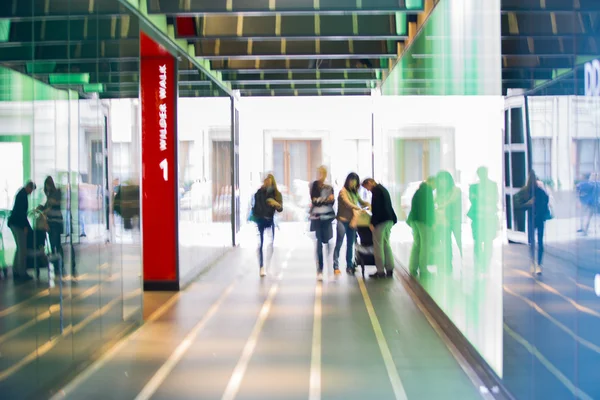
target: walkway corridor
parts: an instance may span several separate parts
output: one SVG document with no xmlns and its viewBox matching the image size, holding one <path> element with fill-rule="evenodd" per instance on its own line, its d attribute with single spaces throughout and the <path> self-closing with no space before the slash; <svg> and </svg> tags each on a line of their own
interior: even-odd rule
<svg viewBox="0 0 600 400">
<path fill-rule="evenodd" d="M 316 283 L 311 242 L 303 236 L 275 249 L 268 277 L 260 280 L 253 248 L 239 248 L 231 251 L 186 290 L 177 295 L 151 294 L 150 299 L 165 303 L 148 319 L 146 324 L 78 377 L 53 398 L 60 399 L 219 399 L 227 400 L 310 399 L 344 400 L 363 399 L 474 399 L 482 397 L 397 280 L 371 281 L 344 275 L 335 278 L 331 271 L 322 284 Z"/>
</svg>

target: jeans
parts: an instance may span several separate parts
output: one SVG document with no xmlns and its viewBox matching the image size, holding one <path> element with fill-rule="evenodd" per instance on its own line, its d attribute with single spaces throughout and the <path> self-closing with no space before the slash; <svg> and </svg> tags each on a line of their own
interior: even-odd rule
<svg viewBox="0 0 600 400">
<path fill-rule="evenodd" d="M 336 241 L 333 258 L 334 269 L 339 269 L 339 258 L 340 252 L 343 242 L 345 236 L 347 240 L 346 245 L 346 262 L 347 268 L 353 268 L 353 249 L 354 243 L 356 239 L 356 230 L 349 227 L 349 222 L 337 221 L 337 226 L 336 230 L 337 232 Z"/>
<path fill-rule="evenodd" d="M 535 235 L 537 230 L 537 261 L 538 265 L 542 265 L 544 249 L 543 241 L 545 228 L 545 221 L 533 221 L 531 217 L 528 220 L 529 225 L 528 234 L 528 241 L 530 249 L 530 255 L 532 262 L 535 260 Z"/>
<path fill-rule="evenodd" d="M 385 221 L 375 226 L 373 233 L 374 254 L 378 274 L 379 273 L 383 273 L 385 268 L 386 271 L 393 271 L 395 263 L 390 241 L 391 230 L 394 225 L 392 221 Z"/>
<path fill-rule="evenodd" d="M 272 233 L 272 238 L 269 251 L 268 252 L 269 261 L 272 254 L 272 249 L 274 240 L 275 230 L 275 225 L 272 220 L 261 219 L 257 221 L 257 225 L 260 237 L 260 241 L 258 250 L 259 266 L 262 267 L 264 266 L 264 256 L 263 254 L 264 238 L 265 229 L 270 228 Z"/>
<path fill-rule="evenodd" d="M 58 229 L 54 226 L 50 226 L 49 239 L 51 250 L 53 255 L 58 255 L 59 259 L 53 262 L 56 272 L 62 271 L 62 276 L 65 273 L 63 264 L 64 254 L 61 241 L 61 234 L 60 229 Z"/>
<path fill-rule="evenodd" d="M 318 272 L 322 272 L 324 267 L 324 262 L 323 245 L 327 245 L 327 254 L 330 255 L 330 250 L 329 241 L 331 237 L 331 220 L 323 220 L 319 221 L 316 221 L 316 226 L 315 233 L 317 242 L 316 243 L 316 252 L 318 268 Z"/>
<path fill-rule="evenodd" d="M 11 231 L 13 235 L 16 245 L 16 250 L 13 263 L 13 272 L 15 276 L 25 276 L 27 273 L 27 233 L 24 227 L 20 227 L 10 226 Z"/>
</svg>

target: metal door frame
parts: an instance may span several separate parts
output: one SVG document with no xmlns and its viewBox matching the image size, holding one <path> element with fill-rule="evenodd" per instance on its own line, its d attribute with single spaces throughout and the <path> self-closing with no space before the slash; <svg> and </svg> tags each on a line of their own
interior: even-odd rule
<svg viewBox="0 0 600 400">
<path fill-rule="evenodd" d="M 531 142 L 528 113 L 528 100 L 526 96 L 505 97 L 504 107 L 505 123 L 504 129 L 503 154 L 503 174 L 504 172 L 503 186 L 504 222 L 506 223 L 506 234 L 509 242 L 520 243 L 528 243 L 528 234 L 529 224 L 525 220 L 525 232 L 520 232 L 508 226 L 508 212 L 510 206 L 511 208 L 512 226 L 514 227 L 516 223 L 514 208 L 514 195 L 522 188 L 513 188 L 513 168 L 511 155 L 515 152 L 525 152 L 525 169 L 523 172 L 525 182 L 532 165 Z M 512 134 L 511 129 L 512 116 L 510 110 L 520 108 L 522 111 L 524 138 L 524 143 L 511 143 Z M 506 172 L 508 172 L 509 187 L 506 184 Z M 507 194 L 510 198 L 510 204 L 507 204 L 506 198 Z M 508 135 L 508 144 L 505 142 Z M 508 110 L 508 118 L 505 117 Z M 508 158 L 508 166 L 505 165 Z"/>
</svg>

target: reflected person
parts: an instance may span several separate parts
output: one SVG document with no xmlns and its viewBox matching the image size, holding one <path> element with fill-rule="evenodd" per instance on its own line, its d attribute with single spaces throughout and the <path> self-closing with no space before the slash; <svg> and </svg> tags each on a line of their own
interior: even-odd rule
<svg viewBox="0 0 600 400">
<path fill-rule="evenodd" d="M 439 219 L 436 220 L 441 237 L 442 251 L 442 257 L 447 267 L 452 268 L 453 253 L 452 236 L 454 238 L 462 258 L 462 191 L 457 187 L 451 174 L 447 171 L 440 171 L 436 177 L 436 200 Z"/>
<path fill-rule="evenodd" d="M 477 169 L 477 174 L 479 181 L 469 186 L 469 198 L 471 205 L 467 215 L 471 220 L 471 227 L 474 244 L 474 257 L 476 265 L 486 268 L 490 265 L 493 251 L 493 240 L 495 239 L 498 228 L 498 204 L 499 196 L 497 183 L 489 179 L 487 168 L 483 166 Z"/>
<path fill-rule="evenodd" d="M 388 190 L 382 185 L 378 183 L 373 179 L 370 178 L 363 181 L 362 186 L 372 193 L 372 214 L 370 227 L 373 234 L 374 255 L 377 269 L 376 273 L 370 275 L 371 278 L 375 278 L 392 277 L 395 265 L 395 261 L 391 246 L 391 231 L 393 227 L 397 222 L 397 217 L 393 209 L 391 198 Z"/>
<path fill-rule="evenodd" d="M 600 177 L 598 173 L 591 173 L 587 181 L 581 182 L 577 185 L 577 192 L 582 209 L 581 222 L 581 228 L 577 231 L 584 236 L 587 236 L 592 219 L 599 206 L 599 201 Z"/>
<path fill-rule="evenodd" d="M 433 229 L 435 221 L 435 209 L 433 193 L 433 189 L 428 182 L 422 182 L 411 201 L 411 210 L 407 219 L 407 224 L 411 227 L 413 236 L 413 243 L 410 256 L 409 265 L 409 271 L 412 276 L 424 278 L 428 275 L 427 267 L 429 264 L 432 253 L 432 247 Z"/>
<path fill-rule="evenodd" d="M 63 262 L 64 258 L 64 254 L 61 241 L 61 235 L 63 232 L 63 217 L 61 209 L 61 202 L 62 198 L 61 191 L 56 188 L 53 178 L 49 176 L 45 179 L 44 186 L 44 193 L 46 197 L 46 203 L 42 207 L 47 218 L 49 229 L 49 238 L 51 250 L 55 259 L 53 262 L 54 266 L 56 272 L 63 276 L 65 275 Z"/>
<path fill-rule="evenodd" d="M 328 171 L 325 166 L 318 167 L 318 179 L 311 184 L 310 189 L 311 206 L 310 215 L 310 231 L 315 232 L 316 240 L 317 278 L 320 282 L 323 278 L 324 259 L 323 252 L 323 245 L 327 246 L 328 257 L 330 252 L 329 241 L 333 238 L 332 222 L 335 218 L 335 213 L 333 207 L 335 201 L 334 192 L 332 186 L 325 183 Z"/>
<path fill-rule="evenodd" d="M 360 181 L 359 176 L 353 172 L 347 176 L 343 187 L 340 191 L 338 197 L 338 205 L 336 229 L 336 241 L 333 259 L 335 275 L 339 274 L 339 258 L 341 247 L 346 236 L 346 271 L 351 274 L 353 270 L 353 248 L 356 237 L 356 230 L 351 228 L 350 223 L 352 221 L 355 211 L 359 211 L 366 207 L 370 207 L 369 203 L 361 199 L 358 193 Z"/>
<path fill-rule="evenodd" d="M 527 183 L 515 196 L 516 205 L 525 208 L 527 212 L 528 234 L 528 241 L 530 248 L 531 267 L 530 270 L 532 274 L 541 274 L 544 249 L 544 243 L 545 223 L 550 217 L 549 200 L 549 196 L 544 187 L 543 183 L 538 180 L 534 171 L 532 170 L 529 175 Z M 537 233 L 537 259 L 536 261 L 535 246 L 536 231 Z"/>
<path fill-rule="evenodd" d="M 258 251 L 258 257 L 261 277 L 266 276 L 266 269 L 264 265 L 264 260 L 263 251 L 265 230 L 269 229 L 271 232 L 271 243 L 269 247 L 269 253 L 272 254 L 275 231 L 274 217 L 275 211 L 279 212 L 283 211 L 282 193 L 278 190 L 275 178 L 271 173 L 264 180 L 262 185 L 254 195 L 252 211 L 252 218 L 257 225 L 260 241 Z"/>
<path fill-rule="evenodd" d="M 15 197 L 13 208 L 7 222 L 15 240 L 16 248 L 13 264 L 13 279 L 24 281 L 34 279 L 27 272 L 27 236 L 32 228 L 27 217 L 29 206 L 28 196 L 35 190 L 36 186 L 32 181 L 28 181 L 24 187 L 20 189 Z"/>
</svg>

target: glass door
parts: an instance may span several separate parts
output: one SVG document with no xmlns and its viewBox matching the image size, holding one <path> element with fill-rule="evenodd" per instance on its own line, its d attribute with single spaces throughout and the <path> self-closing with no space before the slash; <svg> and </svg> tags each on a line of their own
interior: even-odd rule
<svg viewBox="0 0 600 400">
<path fill-rule="evenodd" d="M 530 165 L 529 150 L 529 136 L 527 127 L 525 97 L 506 98 L 504 117 L 505 121 L 504 136 L 504 174 L 505 216 L 508 242 L 527 243 L 527 232 L 526 213 L 525 209 L 515 206 L 515 196 L 520 189 L 525 186 Z"/>
<path fill-rule="evenodd" d="M 233 144 L 232 149 L 232 187 L 233 191 L 232 202 L 232 243 L 234 246 L 239 244 L 238 241 L 238 237 L 241 227 L 241 215 L 240 186 L 240 165 L 239 161 L 240 157 L 239 147 L 240 149 L 239 132 L 240 126 L 239 117 L 240 115 L 238 105 L 239 103 L 235 95 L 232 99 L 232 140 Z"/>
<path fill-rule="evenodd" d="M 231 142 L 224 140 L 214 140 L 212 143 L 212 201 L 213 205 L 212 212 L 212 222 L 229 222 L 231 217 L 231 173 L 230 169 L 232 164 L 231 159 Z"/>
<path fill-rule="evenodd" d="M 274 169 L 273 173 L 277 181 L 280 190 L 284 197 L 284 204 L 287 204 L 281 217 L 285 221 L 302 221 L 306 216 L 306 209 L 309 205 L 308 186 L 312 180 L 316 179 L 316 172 L 317 168 L 322 162 L 322 148 L 320 140 L 283 140 L 277 139 L 273 141 L 273 165 Z"/>
</svg>

